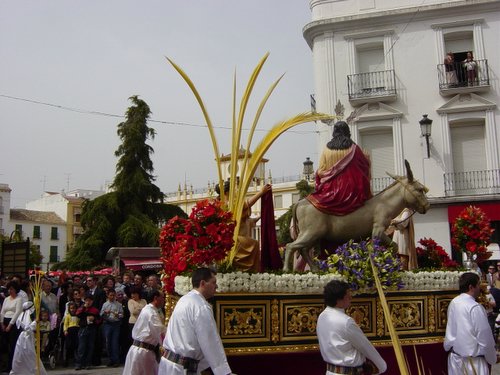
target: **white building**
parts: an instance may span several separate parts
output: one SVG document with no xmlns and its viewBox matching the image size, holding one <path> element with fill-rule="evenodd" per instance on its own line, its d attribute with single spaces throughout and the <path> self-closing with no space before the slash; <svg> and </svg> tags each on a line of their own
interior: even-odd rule
<svg viewBox="0 0 500 375">
<path fill-rule="evenodd" d="M 500 117 L 497 104 L 500 98 L 500 55 L 498 51 L 498 38 L 500 34 L 500 0 L 430 0 L 423 2 L 419 0 L 394 1 L 384 0 L 311 0 L 312 21 L 303 28 L 304 36 L 312 51 L 315 82 L 315 99 L 317 112 L 334 113 L 338 101 L 345 105 L 346 117 L 355 110 L 350 126 L 353 139 L 371 154 L 372 176 L 375 180 L 383 178 L 386 171 L 404 175 L 404 158 L 409 161 L 415 176 L 430 188 L 431 210 L 425 215 L 415 215 L 416 239 L 431 237 L 451 252 L 449 224 L 465 206 L 472 204 L 483 208 L 499 232 L 500 214 L 500 162 L 499 153 Z M 443 63 L 447 51 L 455 54 L 457 81 L 450 80 Z M 426 138 L 422 137 L 419 122 L 426 113 L 433 121 L 428 154 Z M 475 76 L 469 83 L 463 62 L 468 51 L 472 51 L 476 62 Z M 319 148 L 331 138 L 331 128 L 325 124 L 319 124 Z"/>
<path fill-rule="evenodd" d="M 10 209 L 11 194 L 11 190 L 8 184 L 0 184 L 0 234 L 10 237 L 13 232 L 17 231 L 23 239 L 29 238 L 31 243 L 38 247 L 43 257 L 42 264 L 43 269 L 48 269 L 51 263 L 57 262 L 63 258 L 67 247 L 66 222 L 53 211 L 18 209 Z"/>
</svg>

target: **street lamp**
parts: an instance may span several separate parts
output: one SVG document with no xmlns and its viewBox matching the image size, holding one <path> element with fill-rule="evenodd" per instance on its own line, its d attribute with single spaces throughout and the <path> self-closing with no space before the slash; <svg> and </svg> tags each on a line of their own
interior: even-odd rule
<svg viewBox="0 0 500 375">
<path fill-rule="evenodd" d="M 306 159 L 307 160 L 303 162 L 303 177 L 308 181 L 310 181 L 312 176 L 314 175 L 314 170 L 313 163 L 308 156 Z"/>
<path fill-rule="evenodd" d="M 426 140 L 427 154 L 427 158 L 430 158 L 430 156 L 429 137 L 431 136 L 431 127 L 433 120 L 429 119 L 427 114 L 424 114 L 422 119 L 419 122 L 421 130 L 421 134 Z"/>
</svg>

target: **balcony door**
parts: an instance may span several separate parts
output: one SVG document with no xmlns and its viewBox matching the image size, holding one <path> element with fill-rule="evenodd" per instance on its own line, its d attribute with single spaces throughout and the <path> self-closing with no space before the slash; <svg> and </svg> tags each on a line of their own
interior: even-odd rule
<svg viewBox="0 0 500 375">
<path fill-rule="evenodd" d="M 387 176 L 386 171 L 394 173 L 395 169 L 394 160 L 394 146 L 393 141 L 392 128 L 387 129 L 371 130 L 360 132 L 360 145 L 364 151 L 369 153 L 370 157 L 371 165 L 372 191 L 374 194 L 379 192 L 389 185 L 393 180 Z"/>
<path fill-rule="evenodd" d="M 479 192 L 478 189 L 484 188 L 484 181 L 489 178 L 486 169 L 487 164 L 486 160 L 485 141 L 485 129 L 484 122 L 468 122 L 470 123 L 455 124 L 450 126 L 451 146 L 453 165 L 453 190 L 458 193 L 465 194 L 475 194 Z"/>
</svg>

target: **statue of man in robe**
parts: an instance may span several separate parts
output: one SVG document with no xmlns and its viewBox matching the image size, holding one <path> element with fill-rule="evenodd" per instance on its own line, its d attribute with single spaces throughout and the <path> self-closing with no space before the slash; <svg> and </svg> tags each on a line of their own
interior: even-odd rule
<svg viewBox="0 0 500 375">
<path fill-rule="evenodd" d="M 319 162 L 319 167 L 316 173 L 315 192 L 306 197 L 317 209 L 325 213 L 342 216 L 351 213 L 360 207 L 372 196 L 370 185 L 370 162 L 369 158 L 356 143 L 352 141 L 348 123 L 339 120 L 334 126 L 332 137 L 322 152 Z"/>
</svg>

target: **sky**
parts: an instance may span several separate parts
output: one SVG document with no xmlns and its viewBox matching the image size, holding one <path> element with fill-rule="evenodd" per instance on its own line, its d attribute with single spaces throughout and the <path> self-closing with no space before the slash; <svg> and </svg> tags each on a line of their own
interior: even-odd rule
<svg viewBox="0 0 500 375">
<path fill-rule="evenodd" d="M 148 103 L 152 112 L 150 126 L 156 130 L 155 138 L 147 142 L 154 150 L 152 157 L 157 186 L 165 193 L 176 191 L 179 184 L 202 188 L 218 178 L 213 150 L 201 111 L 188 87 L 166 59 L 171 58 L 190 76 L 202 96 L 216 130 L 220 153 L 230 154 L 230 129 L 232 114 L 233 79 L 236 75 L 238 102 L 254 68 L 267 51 L 270 55 L 254 88 L 244 127 L 249 128 L 257 107 L 270 85 L 285 72 L 284 77 L 270 98 L 259 122 L 251 149 L 255 148 L 260 140 L 273 125 L 296 114 L 310 110 L 310 96 L 313 92 L 312 54 L 302 35 L 302 29 L 311 19 L 309 0 L 206 0 L 88 1 L 22 0 L 0 2 L 0 182 L 11 186 L 11 208 L 24 208 L 26 202 L 39 198 L 44 192 L 80 189 L 98 190 L 113 181 L 117 160 L 114 153 L 120 143 L 116 130 L 130 104 L 129 97 L 136 95 Z M 298 126 L 282 135 L 265 155 L 274 178 L 301 174 L 303 160 L 309 157 L 317 164 L 318 155 L 315 125 L 311 123 Z M 246 143 L 246 131 L 242 143 Z"/>
</svg>

